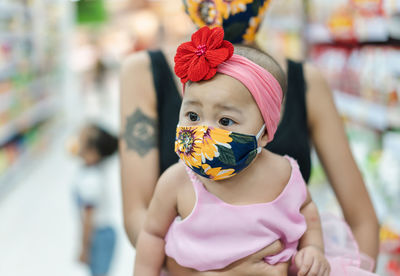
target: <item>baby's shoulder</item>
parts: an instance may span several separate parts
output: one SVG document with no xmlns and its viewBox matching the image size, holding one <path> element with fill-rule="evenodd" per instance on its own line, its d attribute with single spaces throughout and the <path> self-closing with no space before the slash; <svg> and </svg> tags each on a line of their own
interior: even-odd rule
<svg viewBox="0 0 400 276">
<path fill-rule="evenodd" d="M 190 180 L 185 168 L 185 165 L 180 162 L 178 162 L 166 169 L 164 172 L 159 178 L 157 186 L 161 185 L 170 189 L 174 189 L 176 190 L 182 188 L 182 186 Z"/>
<path fill-rule="evenodd" d="M 293 165 L 297 162 L 291 158 L 287 156 L 283 156 L 270 152 L 266 151 L 264 158 L 262 159 L 262 163 L 260 167 L 260 171 L 262 171 L 264 176 L 267 172 L 269 176 L 273 176 L 273 178 L 283 183 L 287 183 L 286 180 L 288 180 L 293 172 Z"/>
<path fill-rule="evenodd" d="M 291 157 L 286 155 L 284 156 L 267 151 L 266 158 L 263 159 L 264 166 L 266 165 L 271 168 L 273 169 L 277 169 L 281 171 L 283 170 L 286 171 L 291 169 L 292 165 L 296 163 L 296 161 L 292 158 Z"/>
</svg>

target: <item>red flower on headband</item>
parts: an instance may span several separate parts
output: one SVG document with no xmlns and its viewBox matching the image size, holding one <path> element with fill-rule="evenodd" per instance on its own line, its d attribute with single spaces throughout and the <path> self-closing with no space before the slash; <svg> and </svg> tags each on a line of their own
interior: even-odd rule
<svg viewBox="0 0 400 276">
<path fill-rule="evenodd" d="M 233 54 L 234 49 L 232 44 L 229 41 L 223 40 L 224 32 L 222 28 L 218 27 L 211 29 L 206 26 L 204 26 L 194 33 L 191 38 L 191 41 L 181 44 L 178 48 L 175 57 L 175 65 L 174 69 L 177 76 L 181 78 L 181 82 L 185 83 L 189 80 L 195 82 L 202 80 L 207 80 L 213 77 L 217 71 L 217 66 L 230 58 Z"/>
</svg>

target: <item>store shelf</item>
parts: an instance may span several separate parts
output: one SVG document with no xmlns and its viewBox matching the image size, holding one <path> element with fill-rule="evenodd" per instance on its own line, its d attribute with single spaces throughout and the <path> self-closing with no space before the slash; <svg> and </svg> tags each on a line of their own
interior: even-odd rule
<svg viewBox="0 0 400 276">
<path fill-rule="evenodd" d="M 51 142 L 53 137 L 62 130 L 60 122 L 52 122 L 41 127 L 43 128 L 40 132 L 40 136 L 33 146 L 27 147 L 10 167 L 6 169 L 7 170 L 0 175 L 0 203 L 3 198 L 2 197 L 7 195 L 7 191 L 12 190 L 13 185 L 20 180 L 22 176 L 34 166 L 36 162 L 32 162 L 40 158 L 40 152 L 44 151 L 43 145 L 47 145 Z"/>
<path fill-rule="evenodd" d="M 54 114 L 56 110 L 55 105 L 55 99 L 47 99 L 40 102 L 20 115 L 20 116 L 4 125 L 5 126 L 0 127 L 0 146 L 6 142 L 14 136 L 22 131 L 39 123 L 47 119 Z"/>
<path fill-rule="evenodd" d="M 0 41 L 13 42 L 20 42 L 21 40 L 25 40 L 32 39 L 32 35 L 28 33 L 24 33 L 6 32 L 1 32 L 0 35 Z"/>
<path fill-rule="evenodd" d="M 32 155 L 33 155 L 32 151 L 26 151 L 28 152 L 23 153 L 11 167 L 7 169 L 5 173 L 2 175 L 0 175 L 0 195 L 5 194 L 6 185 L 12 182 L 12 178 L 19 173 L 17 172 L 22 168 L 26 167 L 32 159 Z"/>
<path fill-rule="evenodd" d="M 25 9 L 24 5 L 20 3 L 1 3 L 0 1 L 0 18 L 3 17 L 14 16 L 16 12 L 17 13 L 22 13 Z"/>
<path fill-rule="evenodd" d="M 5 111 L 9 108 L 12 97 L 12 91 L 8 91 L 6 92 L 0 93 L 0 113 L 4 112 Z"/>
<path fill-rule="evenodd" d="M 24 96 L 28 97 L 33 101 L 38 101 L 42 98 L 46 97 L 51 94 L 46 88 L 51 80 L 51 76 L 40 76 L 42 77 L 37 77 L 23 85 L 17 88 L 17 90 L 23 89 Z M 11 88 L 11 89 L 5 92 L 0 93 L 0 114 L 8 110 L 15 99 L 15 95 L 16 91 L 15 88 Z"/>
<path fill-rule="evenodd" d="M 354 120 L 358 122 L 363 123 L 374 129 L 378 130 L 383 131 L 389 128 L 400 128 L 400 106 L 390 107 L 375 103 L 361 98 L 356 96 L 344 93 L 339 91 L 335 91 L 334 96 L 335 102 L 338 109 L 341 114 Z"/>
<path fill-rule="evenodd" d="M 380 45 L 385 44 L 396 45 L 400 44 L 400 42 L 391 38 L 388 30 L 383 28 L 384 23 L 377 23 L 375 28 L 371 28 L 368 30 L 374 30 L 374 32 L 370 31 L 370 33 L 366 34 L 359 34 L 352 39 L 346 39 L 334 38 L 330 30 L 326 26 L 319 24 L 310 24 L 306 29 L 306 34 L 308 43 L 313 44 L 331 44 L 344 46 L 361 45 Z"/>
<path fill-rule="evenodd" d="M 17 67 L 15 63 L 12 63 L 2 68 L 0 68 L 0 81 L 11 78 L 11 77 L 15 75 L 17 71 Z"/>
</svg>

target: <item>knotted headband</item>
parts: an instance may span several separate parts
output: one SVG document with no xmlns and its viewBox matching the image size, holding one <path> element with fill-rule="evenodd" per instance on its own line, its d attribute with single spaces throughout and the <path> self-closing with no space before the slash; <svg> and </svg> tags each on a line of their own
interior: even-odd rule
<svg viewBox="0 0 400 276">
<path fill-rule="evenodd" d="M 207 27 L 203 27 L 193 34 L 191 42 L 185 42 L 178 47 L 175 59 L 175 72 L 181 79 L 183 86 L 183 93 L 185 88 L 185 84 L 188 80 L 195 82 L 211 79 L 217 72 L 228 75 L 240 81 L 249 90 L 257 104 L 264 120 L 268 135 L 268 143 L 272 140 L 276 131 L 279 121 L 283 93 L 278 81 L 265 69 L 244 57 L 233 54 L 233 45 L 229 42 L 223 39 L 224 33 L 222 28 L 218 27 L 211 29 Z"/>
<path fill-rule="evenodd" d="M 231 58 L 221 64 L 217 68 L 217 72 L 230 76 L 238 80 L 249 90 L 257 104 L 264 120 L 268 135 L 268 142 L 272 141 L 280 119 L 280 115 L 282 99 L 283 94 L 280 85 L 273 75 L 260 66 L 242 56 L 234 54 Z"/>
</svg>

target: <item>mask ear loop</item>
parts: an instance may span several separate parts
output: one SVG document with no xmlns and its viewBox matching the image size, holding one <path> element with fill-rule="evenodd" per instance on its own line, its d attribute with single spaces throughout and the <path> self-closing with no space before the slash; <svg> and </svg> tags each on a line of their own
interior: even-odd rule
<svg viewBox="0 0 400 276">
<path fill-rule="evenodd" d="M 258 140 L 264 132 L 265 130 L 265 124 L 263 124 L 259 132 L 257 133 L 256 137 L 257 143 L 258 141 Z M 262 151 L 262 147 L 258 147 L 257 150 L 257 154 L 258 154 Z"/>
</svg>

